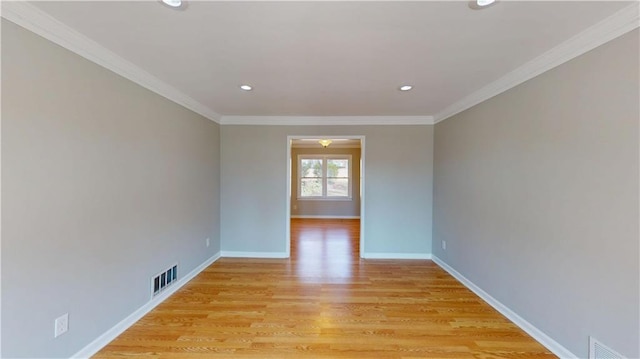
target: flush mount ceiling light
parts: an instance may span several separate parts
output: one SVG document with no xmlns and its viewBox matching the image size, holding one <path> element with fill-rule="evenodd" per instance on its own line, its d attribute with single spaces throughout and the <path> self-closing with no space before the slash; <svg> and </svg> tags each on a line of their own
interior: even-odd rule
<svg viewBox="0 0 640 359">
<path fill-rule="evenodd" d="M 400 86 L 399 89 L 401 91 L 408 91 L 412 89 L 414 87 L 410 85 L 402 85 L 404 86 Z"/>
<path fill-rule="evenodd" d="M 324 148 L 327 148 L 332 142 L 332 140 L 328 139 L 322 139 L 318 141 Z"/>
<path fill-rule="evenodd" d="M 496 3 L 496 0 L 474 0 L 469 2 L 469 7 L 472 9 L 477 10 L 486 8 Z"/>
<path fill-rule="evenodd" d="M 161 0 L 162 3 L 172 8 L 180 8 L 182 5 L 182 0 Z"/>
<path fill-rule="evenodd" d="M 239 86 L 240 88 L 241 89 L 245 91 L 251 91 L 253 89 L 252 86 L 245 84 Z"/>
</svg>

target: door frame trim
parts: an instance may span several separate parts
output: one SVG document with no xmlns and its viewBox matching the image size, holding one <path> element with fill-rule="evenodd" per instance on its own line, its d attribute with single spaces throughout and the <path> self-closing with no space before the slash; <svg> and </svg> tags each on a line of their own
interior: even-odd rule
<svg viewBox="0 0 640 359">
<path fill-rule="evenodd" d="M 291 218 L 292 180 L 292 140 L 297 139 L 320 138 L 332 138 L 359 139 L 361 144 L 360 151 L 360 188 L 360 240 L 359 257 L 363 258 L 365 246 L 365 202 L 365 152 L 365 135 L 287 135 L 287 155 L 286 164 L 287 168 L 286 175 L 286 229 L 285 233 L 286 247 L 286 257 L 290 259 L 291 253 L 291 231 L 290 224 Z"/>
</svg>

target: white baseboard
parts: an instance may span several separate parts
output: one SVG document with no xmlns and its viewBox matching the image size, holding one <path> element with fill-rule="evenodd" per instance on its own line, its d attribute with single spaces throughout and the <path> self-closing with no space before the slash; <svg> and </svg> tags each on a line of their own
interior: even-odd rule
<svg viewBox="0 0 640 359">
<path fill-rule="evenodd" d="M 233 251 L 221 251 L 221 257 L 247 258 L 288 258 L 286 252 L 255 252 Z"/>
<path fill-rule="evenodd" d="M 361 255 L 362 258 L 367 259 L 431 259 L 432 256 L 431 253 L 388 253 L 370 252 L 366 252 Z"/>
<path fill-rule="evenodd" d="M 454 277 L 495 309 L 522 329 L 540 343 L 560 358 L 579 358 L 574 354 L 533 325 L 521 317 L 506 306 L 497 300 L 447 264 L 436 256 L 434 255 L 432 259 L 435 263 Z"/>
<path fill-rule="evenodd" d="M 326 215 L 291 215 L 291 218 L 300 219 L 360 219 L 360 216 L 346 216 Z"/>
<path fill-rule="evenodd" d="M 127 329 L 174 293 L 210 265 L 221 257 L 220 251 L 204 262 L 165 290 L 131 314 L 76 353 L 70 358 L 88 358 L 92 356 Z"/>
</svg>

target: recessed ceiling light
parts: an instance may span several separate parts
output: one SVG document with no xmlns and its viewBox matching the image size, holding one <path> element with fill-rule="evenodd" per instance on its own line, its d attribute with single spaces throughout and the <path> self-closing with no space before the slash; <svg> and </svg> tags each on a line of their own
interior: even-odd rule
<svg viewBox="0 0 640 359">
<path fill-rule="evenodd" d="M 496 1 L 494 0 L 476 0 L 477 5 L 481 7 L 487 6 L 492 4 Z"/>
<path fill-rule="evenodd" d="M 161 0 L 164 4 L 173 8 L 179 8 L 182 4 L 182 0 Z"/>
<path fill-rule="evenodd" d="M 470 8 L 475 10 L 482 9 L 486 8 L 496 3 L 496 0 L 474 0 L 469 2 L 469 6 Z"/>
<path fill-rule="evenodd" d="M 400 89 L 398 90 L 403 91 L 408 91 L 412 89 L 413 87 L 410 85 L 404 85 L 398 88 Z"/>
<path fill-rule="evenodd" d="M 245 91 L 250 91 L 252 90 L 252 86 L 244 84 L 242 85 L 240 85 L 240 89 L 241 89 Z"/>
</svg>

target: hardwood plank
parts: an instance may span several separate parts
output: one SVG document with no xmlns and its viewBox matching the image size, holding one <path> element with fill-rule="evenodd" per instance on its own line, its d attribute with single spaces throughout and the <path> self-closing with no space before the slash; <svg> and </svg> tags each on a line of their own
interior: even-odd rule
<svg viewBox="0 0 640 359">
<path fill-rule="evenodd" d="M 257 259 L 221 258 L 94 356 L 99 359 L 131 357 L 174 358 L 179 359 L 210 358 L 385 358 L 394 359 L 427 358 L 487 359 L 498 358 L 555 358 L 555 356 L 432 262 L 425 260 L 364 260 L 359 258 L 359 220 L 325 220 L 293 219 L 291 223 L 292 255 L 291 259 Z"/>
</svg>

